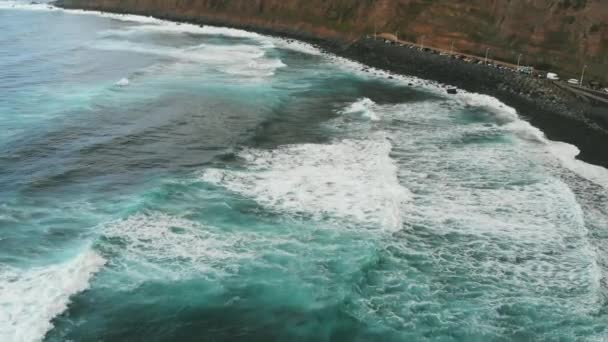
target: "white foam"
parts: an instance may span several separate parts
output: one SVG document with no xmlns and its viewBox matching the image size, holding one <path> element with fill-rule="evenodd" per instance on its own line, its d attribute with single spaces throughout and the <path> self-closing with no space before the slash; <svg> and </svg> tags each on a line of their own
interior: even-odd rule
<svg viewBox="0 0 608 342">
<path fill-rule="evenodd" d="M 470 93 L 462 91 L 454 97 L 463 103 L 467 106 L 478 107 L 482 108 L 495 114 L 498 118 L 502 119 L 506 122 L 511 122 L 519 119 L 519 118 L 515 109 L 506 105 L 497 99 L 487 95 L 474 93 Z"/>
<path fill-rule="evenodd" d="M 449 274 L 460 268 L 474 281 L 480 279 L 491 279 L 501 291 L 509 292 L 512 287 L 529 291 L 528 295 L 535 300 L 543 293 L 553 293 L 557 290 L 577 296 L 575 300 L 561 302 L 573 312 L 587 314 L 590 308 L 596 308 L 601 296 L 601 274 L 592 242 L 588 238 L 586 215 L 570 185 L 560 178 L 553 166 L 559 163 L 546 163 L 544 158 L 555 159 L 546 150 L 547 144 L 534 140 L 517 138 L 505 140 L 494 138 L 511 135 L 511 123 L 501 125 L 476 122 L 461 124 L 455 121 L 453 105 L 462 106 L 455 101 L 428 101 L 406 105 L 380 106 L 376 108 L 384 119 L 402 118 L 408 123 L 387 127 L 395 144 L 393 155 L 399 166 L 399 179 L 413 194 L 412 205 L 405 207 L 403 220 L 407 231 L 402 239 L 395 239 L 396 249 L 420 254 L 436 267 L 437 274 Z M 490 137 L 481 143 L 459 143 L 463 136 Z M 436 239 L 428 239 L 429 235 L 445 236 L 446 242 L 435 244 Z M 487 300 L 489 312 L 495 310 L 495 297 Z M 404 262 L 404 270 L 412 266 Z M 409 296 L 407 291 L 402 294 L 404 299 Z M 506 297 L 501 294 L 498 298 L 502 301 Z M 387 278 L 395 275 L 387 271 Z M 396 306 L 397 313 L 404 313 Z M 524 122 L 518 119 L 513 124 Z"/>
<path fill-rule="evenodd" d="M 277 69 L 286 67 L 287 65 L 283 63 L 280 59 L 255 59 L 243 64 L 234 64 L 230 66 L 225 68 L 224 71 L 230 74 L 253 77 L 264 77 L 273 76 Z"/>
<path fill-rule="evenodd" d="M 251 46 L 214 47 L 202 45 L 192 46 L 181 48 L 124 41 L 104 40 L 91 45 L 91 47 L 99 50 L 118 51 L 125 51 L 163 56 L 184 60 L 203 62 L 225 62 L 228 55 L 233 54 L 236 59 L 251 58 L 259 58 L 263 56 L 264 52 Z"/>
<path fill-rule="evenodd" d="M 608 189 L 608 169 L 595 165 L 587 163 L 575 158 L 580 154 L 580 150 L 576 146 L 562 142 L 548 141 L 547 143 L 549 151 L 558 158 L 562 165 L 584 178 L 607 189 Z"/>
<path fill-rule="evenodd" d="M 128 84 L 130 83 L 128 78 L 123 78 L 121 79 L 115 83 L 115 85 L 123 87 L 126 86 L 130 85 Z"/>
<path fill-rule="evenodd" d="M 228 189 L 254 199 L 263 205 L 295 215 L 311 216 L 315 219 L 337 218 L 351 220 L 357 223 L 392 230 L 401 229 L 401 212 L 409 197 L 408 191 L 400 185 L 396 175 L 396 167 L 389 155 L 392 145 L 382 136 L 372 140 L 345 140 L 326 145 L 310 144 L 284 146 L 272 151 L 250 149 L 239 154 L 248 162 L 247 170 L 241 171 L 210 169 L 203 173 L 202 180 Z"/>
<path fill-rule="evenodd" d="M 103 36 L 129 36 L 153 33 L 166 33 L 181 34 L 186 33 L 191 34 L 206 35 L 221 36 L 237 38 L 262 38 L 259 34 L 242 30 L 223 27 L 206 26 L 202 26 L 191 24 L 185 24 L 159 20 L 148 24 L 132 26 L 120 29 L 107 30 L 100 33 Z"/>
<path fill-rule="evenodd" d="M 164 20 L 159 19 L 149 16 L 136 15 L 130 14 L 121 14 L 105 12 L 97 11 L 74 9 L 65 9 L 55 7 L 51 9 L 72 14 L 82 15 L 86 15 L 102 17 L 126 22 L 130 22 L 144 24 L 161 24 L 169 22 Z"/>
<path fill-rule="evenodd" d="M 154 55 L 171 58 L 179 61 L 197 63 L 203 63 L 207 66 L 214 66 L 220 71 L 241 76 L 260 77 L 266 77 L 274 75 L 276 70 L 286 66 L 279 58 L 267 58 L 263 49 L 257 46 L 244 44 L 224 46 L 210 45 L 203 44 L 181 48 L 149 44 L 138 43 L 127 41 L 103 40 L 92 45 L 91 47 L 97 49 L 111 51 L 126 51 L 138 53 Z"/>
<path fill-rule="evenodd" d="M 325 56 L 342 68 L 361 76 L 385 79 L 392 76 L 392 82 L 403 84 L 409 84 L 434 94 L 449 98 L 454 98 L 462 104 L 467 106 L 480 107 L 496 115 L 498 122 L 505 124 L 506 128 L 511 130 L 513 134 L 522 139 L 542 144 L 546 146 L 547 151 L 551 152 L 564 166 L 582 177 L 608 189 L 608 169 L 581 161 L 575 158 L 580 152 L 577 147 L 561 142 L 550 141 L 541 130 L 528 122 L 520 118 L 516 110 L 491 96 L 477 93 L 472 93 L 459 89 L 457 95 L 446 96 L 445 86 L 437 82 L 418 78 L 413 76 L 396 74 L 388 71 L 367 66 L 361 63 L 331 54 L 326 53 Z"/>
<path fill-rule="evenodd" d="M 49 330 L 53 327 L 51 320 L 56 316 L 66 310 L 71 296 L 88 288 L 90 278 L 104 265 L 105 260 L 93 251 L 88 250 L 75 258 L 64 263 L 27 270 L 23 270 L 0 266 L 0 341 L 24 342 L 41 341 Z"/>
<path fill-rule="evenodd" d="M 0 1 L 0 9 L 26 10 L 39 11 L 43 11 L 54 10 L 55 8 L 47 2 L 41 1 L 37 4 L 32 4 L 28 2 L 18 1 Z"/>
<path fill-rule="evenodd" d="M 503 126 L 521 139 L 532 141 L 539 143 L 545 143 L 546 139 L 543 132 L 526 121 L 522 120 L 518 115 L 515 109 L 506 105 L 497 99 L 488 95 L 473 93 L 462 92 L 455 96 L 456 100 L 466 107 L 477 107 L 482 109 L 493 115 L 497 123 Z"/>
<path fill-rule="evenodd" d="M 104 247 L 116 257 L 111 260 L 109 268 L 129 277 L 129 282 L 138 282 L 156 279 L 161 281 L 181 279 L 187 277 L 196 277 L 217 275 L 232 264 L 227 260 L 251 257 L 246 251 L 238 253 L 233 251 L 241 239 L 225 232 L 221 234 L 212 232 L 210 228 L 193 221 L 156 212 L 144 214 L 136 214 L 125 219 L 107 224 L 103 230 L 103 235 L 110 239 L 118 239 L 120 243 L 113 243 Z"/>
<path fill-rule="evenodd" d="M 295 40 L 290 40 L 281 38 L 267 37 L 263 37 L 267 39 L 273 44 L 268 47 L 273 47 L 290 50 L 310 55 L 314 55 L 318 56 L 323 55 L 322 51 L 316 47 L 310 44 L 303 42 Z"/>
<path fill-rule="evenodd" d="M 140 22 L 147 24 L 128 27 L 120 29 L 107 30 L 100 33 L 101 36 L 120 36 L 125 37 L 137 35 L 142 35 L 155 32 L 164 33 L 182 34 L 185 33 L 203 35 L 231 37 L 234 38 L 247 38 L 255 40 L 263 47 L 268 49 L 273 48 L 278 48 L 290 50 L 311 55 L 322 55 L 322 51 L 310 44 L 304 42 L 276 37 L 264 36 L 253 32 L 225 27 L 207 26 L 202 26 L 191 24 L 157 20 L 150 22 L 145 20 Z M 123 18 L 121 17 L 115 18 L 110 14 L 113 19 L 123 19 L 129 21 L 134 21 L 132 17 Z"/>
<path fill-rule="evenodd" d="M 497 99 L 487 95 L 464 92 L 455 97 L 460 101 L 469 106 L 480 107 L 496 115 L 498 122 L 504 124 L 504 127 L 508 129 L 519 138 L 543 145 L 546 151 L 550 152 L 561 164 L 564 167 L 574 172 L 580 176 L 596 184 L 608 189 L 608 169 L 576 159 L 581 152 L 576 146 L 562 142 L 549 140 L 541 130 L 519 117 L 515 109 L 506 105 Z"/>
<path fill-rule="evenodd" d="M 341 111 L 342 114 L 357 114 L 363 117 L 372 121 L 379 121 L 380 117 L 376 113 L 374 110 L 374 106 L 376 106 L 375 102 L 368 98 L 362 98 L 351 104 Z"/>
</svg>

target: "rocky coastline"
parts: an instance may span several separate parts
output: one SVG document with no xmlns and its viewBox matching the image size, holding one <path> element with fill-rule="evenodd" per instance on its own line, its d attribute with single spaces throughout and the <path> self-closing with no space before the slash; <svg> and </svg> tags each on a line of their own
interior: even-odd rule
<svg viewBox="0 0 608 342">
<path fill-rule="evenodd" d="M 484 65 L 468 63 L 462 60 L 436 54 L 418 49 L 388 44 L 383 40 L 364 38 L 333 52 L 368 65 L 400 74 L 409 75 L 431 80 L 468 91 L 492 96 L 517 110 L 520 116 L 542 130 L 549 139 L 566 142 L 577 146 L 581 151 L 579 159 L 591 163 L 608 167 L 608 155 L 603 148 L 608 142 L 608 105 L 592 102 L 562 88 L 550 81 Z"/>
<path fill-rule="evenodd" d="M 602 166 L 608 167 L 608 156 L 604 146 L 608 145 L 608 105 L 590 101 L 565 90 L 547 80 L 539 79 L 507 70 L 470 63 L 431 52 L 385 42 L 382 38 L 365 37 L 351 42 L 334 36 L 323 37 L 305 31 L 282 26 L 256 25 L 199 16 L 177 16 L 155 11 L 124 10 L 120 8 L 109 8 L 96 6 L 91 2 L 84 3 L 60 0 L 54 4 L 62 8 L 93 10 L 124 14 L 134 14 L 152 16 L 161 19 L 203 25 L 226 26 L 272 36 L 300 40 L 314 45 L 327 52 L 356 61 L 369 66 L 399 74 L 408 75 L 430 80 L 472 92 L 490 95 L 516 109 L 521 117 L 542 130 L 549 139 L 566 142 L 577 146 L 581 152 L 578 158 L 586 162 Z"/>
</svg>

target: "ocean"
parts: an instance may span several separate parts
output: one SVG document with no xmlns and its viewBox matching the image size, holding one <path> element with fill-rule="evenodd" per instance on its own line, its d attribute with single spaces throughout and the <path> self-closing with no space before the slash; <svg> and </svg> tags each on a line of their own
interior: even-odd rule
<svg viewBox="0 0 608 342">
<path fill-rule="evenodd" d="M 449 96 L 442 85 L 412 77 L 392 75 L 323 52 L 308 44 L 227 28 L 181 24 L 144 17 L 57 9 L 47 5 L 0 1 L 0 342 L 48 341 L 608 341 L 608 170 L 576 160 L 577 147 L 546 139 L 541 131 L 522 120 L 515 110 L 488 96 L 463 92 Z"/>
</svg>

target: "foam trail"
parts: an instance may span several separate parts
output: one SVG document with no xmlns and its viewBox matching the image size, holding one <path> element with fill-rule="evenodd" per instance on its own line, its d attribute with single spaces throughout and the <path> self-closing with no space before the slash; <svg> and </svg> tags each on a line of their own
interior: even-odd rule
<svg viewBox="0 0 608 342">
<path fill-rule="evenodd" d="M 56 316 L 66 310 L 71 296 L 88 288 L 91 277 L 105 264 L 105 260 L 92 250 L 88 250 L 75 258 L 64 263 L 24 271 L 6 267 L 0 267 L 0 321 L 0 341 L 22 342 L 41 341 L 49 330 L 53 327 L 51 320 Z"/>
<path fill-rule="evenodd" d="M 109 253 L 115 256 L 109 268 L 128 278 L 127 284 L 136 284 L 153 279 L 163 281 L 194 277 L 218 275 L 222 272 L 222 268 L 234 264 L 229 261 L 252 257 L 246 252 L 233 252 L 235 244 L 240 243 L 240 238 L 226 233 L 219 234 L 213 232 L 211 228 L 190 220 L 157 212 L 142 214 L 136 214 L 125 219 L 110 223 L 103 230 L 103 235 L 115 241 L 120 240 L 120 244 L 110 244 L 103 247 Z"/>
</svg>

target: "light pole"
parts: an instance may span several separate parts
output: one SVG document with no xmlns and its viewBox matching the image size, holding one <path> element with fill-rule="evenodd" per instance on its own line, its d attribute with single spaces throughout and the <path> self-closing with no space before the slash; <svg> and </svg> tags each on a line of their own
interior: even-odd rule
<svg viewBox="0 0 608 342">
<path fill-rule="evenodd" d="M 585 66 L 583 67 L 581 76 L 580 80 L 580 84 L 579 84 L 582 88 L 583 84 L 583 82 L 585 71 L 588 66 L 587 65 L 583 65 Z"/>
<path fill-rule="evenodd" d="M 451 44 L 450 54 L 453 55 L 454 47 L 454 41 L 452 41 Z"/>
<path fill-rule="evenodd" d="M 487 66 L 487 63 L 489 52 L 491 49 L 489 48 L 486 49 L 485 59 L 485 63 Z"/>
<path fill-rule="evenodd" d="M 520 65 L 520 61 L 523 54 L 520 53 L 517 60 L 517 69 L 519 70 Z"/>
<path fill-rule="evenodd" d="M 421 38 L 421 50 L 424 50 L 424 42 L 425 38 L 424 34 Z"/>
</svg>

